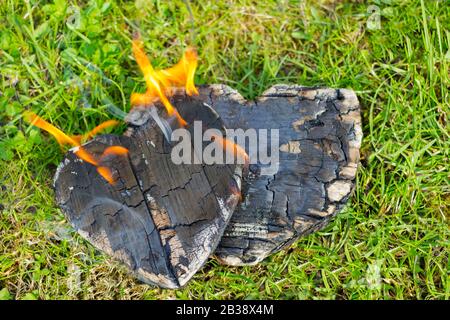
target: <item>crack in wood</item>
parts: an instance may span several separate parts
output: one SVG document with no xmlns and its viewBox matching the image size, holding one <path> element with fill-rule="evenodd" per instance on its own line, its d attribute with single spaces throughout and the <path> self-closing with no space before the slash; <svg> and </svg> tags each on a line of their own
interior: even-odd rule
<svg viewBox="0 0 450 320">
<path fill-rule="evenodd" d="M 125 136 L 118 137 L 110 135 L 99 136 L 83 146 L 93 154 L 101 154 L 106 147 L 112 145 L 121 145 L 129 149 L 129 156 L 124 158 L 111 158 L 104 164 L 111 167 L 118 182 L 113 186 L 104 181 L 90 164 L 81 161 L 71 152 L 67 153 L 55 176 L 54 183 L 57 201 L 68 219 L 81 235 L 96 247 L 122 262 L 143 281 L 168 288 L 177 288 L 183 286 L 204 263 L 217 245 L 228 221 L 237 203 L 235 192 L 240 189 L 234 182 L 234 174 L 240 174 L 241 169 L 239 165 L 233 166 L 174 165 L 170 159 L 170 148 L 156 124 L 149 118 L 139 126 L 131 125 Z M 223 124 L 217 114 L 210 108 L 193 99 L 182 97 L 176 102 L 180 113 L 192 122 L 197 119 L 203 121 L 205 130 L 210 127 L 224 130 Z M 77 172 L 76 176 L 70 172 Z"/>
<path fill-rule="evenodd" d="M 218 112 L 228 128 L 256 128 L 279 128 L 281 145 L 280 170 L 275 176 L 279 181 L 276 188 L 272 187 L 273 180 L 259 175 L 258 171 L 250 167 L 252 178 L 242 177 L 245 206 L 239 206 L 233 216 L 221 242 L 215 253 L 220 262 L 233 265 L 254 264 L 293 242 L 300 236 L 308 234 L 326 225 L 342 208 L 353 188 L 356 170 L 345 169 L 345 179 L 340 174 L 344 168 L 356 168 L 359 160 L 349 157 L 349 142 L 354 141 L 358 147 L 362 137 L 360 127 L 359 105 L 355 94 L 350 90 L 282 85 L 277 85 L 269 89 L 255 101 L 246 101 L 234 90 L 223 85 L 213 85 L 202 89 L 207 91 L 213 108 Z M 283 225 L 271 235 L 276 241 L 263 247 L 254 243 L 248 235 L 262 226 L 266 226 L 277 219 L 284 220 L 283 215 L 287 219 Z M 331 187 L 335 181 L 348 181 L 351 185 L 349 192 L 338 192 L 335 187 Z M 259 195 L 265 192 L 272 192 L 272 201 L 264 206 Z M 278 192 L 283 194 L 284 202 L 274 204 Z M 245 243 L 247 247 L 236 250 L 239 246 L 232 244 Z M 298 145 L 293 145 L 291 141 L 298 141 Z M 248 227 L 241 228 L 242 223 Z M 344 120 L 343 115 L 349 115 Z M 264 237 L 268 239 L 268 233 Z"/>
</svg>

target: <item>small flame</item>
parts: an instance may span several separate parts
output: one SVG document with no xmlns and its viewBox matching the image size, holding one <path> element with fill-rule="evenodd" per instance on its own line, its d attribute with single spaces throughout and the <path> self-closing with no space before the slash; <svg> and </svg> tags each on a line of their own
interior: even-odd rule
<svg viewBox="0 0 450 320">
<path fill-rule="evenodd" d="M 173 88 L 184 87 L 187 95 L 197 95 L 198 91 L 194 83 L 194 77 L 197 66 L 197 51 L 193 48 L 188 48 L 178 63 L 172 67 L 166 69 L 155 71 L 151 64 L 142 47 L 142 42 L 138 39 L 133 39 L 132 50 L 136 60 L 144 76 L 147 86 L 147 90 L 145 94 L 133 93 L 130 100 L 132 106 L 141 105 L 148 105 L 159 99 L 165 107 L 169 116 L 175 115 L 181 125 L 185 126 L 187 123 L 179 114 L 175 107 L 169 101 L 168 96 L 173 95 Z"/>
<path fill-rule="evenodd" d="M 98 160 L 84 148 L 81 145 L 81 140 L 85 138 L 90 138 L 92 137 L 105 128 L 118 124 L 118 122 L 114 120 L 106 121 L 95 128 L 85 135 L 81 136 L 75 136 L 71 137 L 67 135 L 59 129 L 44 120 L 35 114 L 29 111 L 24 113 L 24 119 L 33 125 L 50 133 L 58 142 L 62 146 L 68 144 L 75 148 L 73 152 L 81 159 L 97 167 L 97 170 L 100 175 L 112 185 L 115 181 L 109 168 L 100 165 L 100 163 L 106 156 L 113 155 L 124 155 L 128 153 L 128 149 L 118 146 L 112 146 L 105 149 L 99 160 Z"/>
<path fill-rule="evenodd" d="M 195 71 L 197 67 L 198 61 L 197 51 L 193 47 L 188 47 L 179 62 L 171 68 L 160 70 L 156 72 L 158 79 L 163 83 L 166 88 L 173 86 L 177 87 L 185 87 L 186 93 L 190 96 L 199 94 L 197 88 L 195 87 L 194 80 Z"/>
<path fill-rule="evenodd" d="M 217 135 L 213 135 L 214 141 L 214 142 L 219 144 L 223 149 L 226 153 L 231 152 L 236 159 L 242 161 L 237 161 L 237 163 L 243 163 L 247 165 L 248 165 L 249 161 L 249 157 L 245 151 L 240 145 L 235 143 L 229 139 L 221 137 L 222 136 Z"/>
<path fill-rule="evenodd" d="M 79 158 L 95 166 L 98 166 L 98 161 L 86 150 L 83 147 L 79 146 L 78 145 L 74 152 Z"/>
<path fill-rule="evenodd" d="M 128 155 L 128 149 L 125 148 L 120 146 L 110 146 L 105 149 L 100 157 L 100 158 L 99 162 L 102 163 L 107 157 L 114 156 L 124 156 Z M 111 184 L 114 184 L 116 180 L 114 178 L 111 169 L 105 166 L 102 166 L 98 165 L 97 168 L 97 172 L 106 180 Z"/>
<path fill-rule="evenodd" d="M 74 146 L 80 146 L 79 142 L 77 140 L 70 137 L 60 130 L 47 122 L 35 114 L 29 111 L 24 113 L 24 119 L 31 124 L 40 128 L 48 132 L 53 135 L 60 145 L 68 144 Z"/>
<path fill-rule="evenodd" d="M 98 166 L 97 168 L 97 172 L 107 181 L 111 184 L 114 184 L 116 180 L 115 179 L 113 176 L 112 172 L 111 172 L 110 168 L 103 166 Z"/>
<path fill-rule="evenodd" d="M 105 129 L 111 127 L 115 126 L 119 124 L 119 121 L 115 120 L 109 120 L 102 123 L 87 133 L 83 135 L 80 135 L 70 136 L 72 139 L 76 140 L 79 144 L 93 138 L 96 135 Z"/>
<path fill-rule="evenodd" d="M 125 148 L 120 146 L 110 146 L 105 149 L 101 157 L 102 158 L 112 155 L 119 155 L 123 156 L 128 154 L 128 149 Z"/>
</svg>

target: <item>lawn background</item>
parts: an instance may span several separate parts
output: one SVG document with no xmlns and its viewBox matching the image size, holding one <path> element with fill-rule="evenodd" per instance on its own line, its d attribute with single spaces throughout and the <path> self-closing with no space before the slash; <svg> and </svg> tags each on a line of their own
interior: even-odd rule
<svg viewBox="0 0 450 320">
<path fill-rule="evenodd" d="M 0 0 L 0 299 L 244 299 L 450 299 L 449 230 L 450 175 L 449 170 L 450 2 L 445 0 L 314 1 L 191 1 L 194 26 L 184 1 L 37 1 Z M 131 34 L 140 30 L 148 53 L 155 67 L 166 67 L 178 60 L 186 45 L 193 43 L 199 50 L 199 66 L 196 76 L 196 84 L 224 83 L 239 90 L 246 98 L 253 99 L 274 83 L 290 83 L 355 89 L 361 102 L 364 134 L 356 190 L 347 208 L 322 231 L 301 239 L 289 248 L 252 267 L 225 267 L 212 258 L 182 290 L 164 290 L 142 284 L 130 277 L 124 268 L 104 257 L 72 230 L 55 204 L 51 185 L 55 169 L 62 157 L 62 152 L 53 138 L 24 122 L 21 113 L 26 109 L 33 110 L 69 134 L 85 133 L 101 121 L 113 118 L 106 105 L 111 103 L 128 111 L 130 94 L 146 87 L 131 54 Z M 367 22 L 371 15 L 371 4 L 381 13 L 380 28 L 368 28 Z M 98 66 L 111 81 L 105 81 L 93 65 Z"/>
</svg>

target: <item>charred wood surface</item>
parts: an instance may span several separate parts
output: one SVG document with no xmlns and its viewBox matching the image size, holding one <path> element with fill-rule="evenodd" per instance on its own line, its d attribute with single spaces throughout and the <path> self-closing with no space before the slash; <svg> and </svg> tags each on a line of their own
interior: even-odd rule
<svg viewBox="0 0 450 320">
<path fill-rule="evenodd" d="M 129 149 L 129 156 L 114 156 L 104 161 L 103 165 L 112 169 L 117 182 L 112 186 L 98 174 L 95 167 L 79 159 L 72 150 L 67 153 L 56 173 L 54 183 L 57 202 L 75 229 L 97 248 L 123 263 L 144 282 L 168 288 L 177 288 L 184 285 L 201 267 L 216 247 L 239 199 L 241 166 L 191 164 L 176 165 L 171 161 L 170 152 L 172 147 L 163 136 L 160 129 L 146 111 L 136 108 L 128 117 L 134 120 L 124 136 L 101 135 L 84 145 L 86 150 L 98 156 L 109 146 L 118 145 Z M 195 120 L 202 120 L 205 128 L 224 130 L 223 123 L 214 111 L 199 101 L 184 96 L 173 101 L 189 125 Z"/>
<path fill-rule="evenodd" d="M 362 135 L 359 103 L 354 92 L 346 89 L 312 88 L 299 86 L 277 85 L 268 90 L 254 102 L 244 100 L 238 92 L 224 85 L 213 85 L 201 89 L 200 99 L 207 101 L 217 111 L 227 128 L 279 129 L 280 148 L 279 169 L 274 175 L 264 175 L 260 173 L 261 165 L 250 165 L 250 173 L 243 181 L 243 200 L 233 215 L 215 254 L 222 263 L 233 265 L 254 264 L 290 244 L 299 237 L 323 228 L 343 207 L 352 192 L 359 159 L 359 151 Z"/>
</svg>

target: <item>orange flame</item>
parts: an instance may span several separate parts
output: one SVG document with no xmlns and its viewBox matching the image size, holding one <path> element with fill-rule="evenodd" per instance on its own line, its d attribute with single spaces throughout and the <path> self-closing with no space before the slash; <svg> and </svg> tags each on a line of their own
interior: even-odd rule
<svg viewBox="0 0 450 320">
<path fill-rule="evenodd" d="M 110 146 L 105 149 L 101 157 L 102 158 L 112 155 L 121 155 L 123 156 L 128 154 L 128 149 L 125 148 L 120 146 Z"/>
<path fill-rule="evenodd" d="M 218 135 L 213 135 L 214 141 L 215 142 L 216 142 L 222 147 L 225 152 L 232 152 L 233 155 L 237 160 L 242 159 L 244 164 L 248 164 L 249 162 L 249 158 L 247 154 L 243 148 L 239 145 L 230 140 L 231 139 L 224 138 Z M 240 161 L 237 162 L 240 163 Z"/>
<path fill-rule="evenodd" d="M 91 154 L 81 146 L 81 139 L 84 137 L 92 137 L 100 131 L 107 127 L 118 124 L 118 122 L 114 120 L 107 121 L 98 126 L 85 135 L 81 136 L 75 136 L 71 137 L 67 135 L 59 129 L 44 120 L 35 114 L 29 111 L 24 113 L 24 119 L 33 125 L 38 127 L 54 136 L 54 137 L 61 146 L 68 144 L 76 148 L 73 152 L 81 159 L 97 167 L 97 170 L 100 175 L 112 185 L 115 181 L 109 168 L 99 165 L 103 158 L 109 155 L 124 155 L 128 153 L 128 149 L 118 146 L 107 147 L 98 161 L 92 154 Z"/>
<path fill-rule="evenodd" d="M 185 120 L 181 117 L 175 107 L 169 101 L 168 96 L 172 95 L 172 89 L 178 87 L 184 87 L 188 95 L 199 94 L 194 82 L 194 77 L 197 66 L 197 51 L 193 48 L 188 48 L 179 62 L 171 68 L 155 71 L 152 66 L 142 47 L 142 42 L 138 39 L 134 39 L 132 46 L 132 50 L 136 60 L 143 74 L 147 86 L 147 90 L 145 94 L 133 93 L 130 100 L 132 106 L 141 105 L 148 105 L 159 99 L 165 107 L 169 116 L 175 115 L 182 126 L 187 124 Z"/>
<path fill-rule="evenodd" d="M 157 71 L 156 74 L 158 78 L 164 85 L 167 89 L 171 86 L 185 87 L 186 92 L 189 96 L 194 95 L 198 95 L 198 91 L 194 83 L 194 77 L 198 62 L 197 52 L 194 48 L 188 47 L 183 55 L 181 59 L 177 64 L 170 68 Z"/>
<path fill-rule="evenodd" d="M 115 126 L 119 124 L 119 121 L 115 120 L 107 120 L 96 127 L 87 133 L 83 135 L 81 135 L 69 136 L 74 140 L 75 140 L 80 144 L 83 142 L 93 138 L 96 135 L 105 129 L 109 127 L 111 127 Z"/>
<path fill-rule="evenodd" d="M 72 138 L 68 136 L 63 132 L 57 128 L 47 122 L 35 114 L 28 111 L 23 114 L 25 120 L 33 125 L 38 127 L 48 132 L 53 135 L 60 145 L 69 144 L 73 146 L 79 146 L 79 142 Z"/>
</svg>

